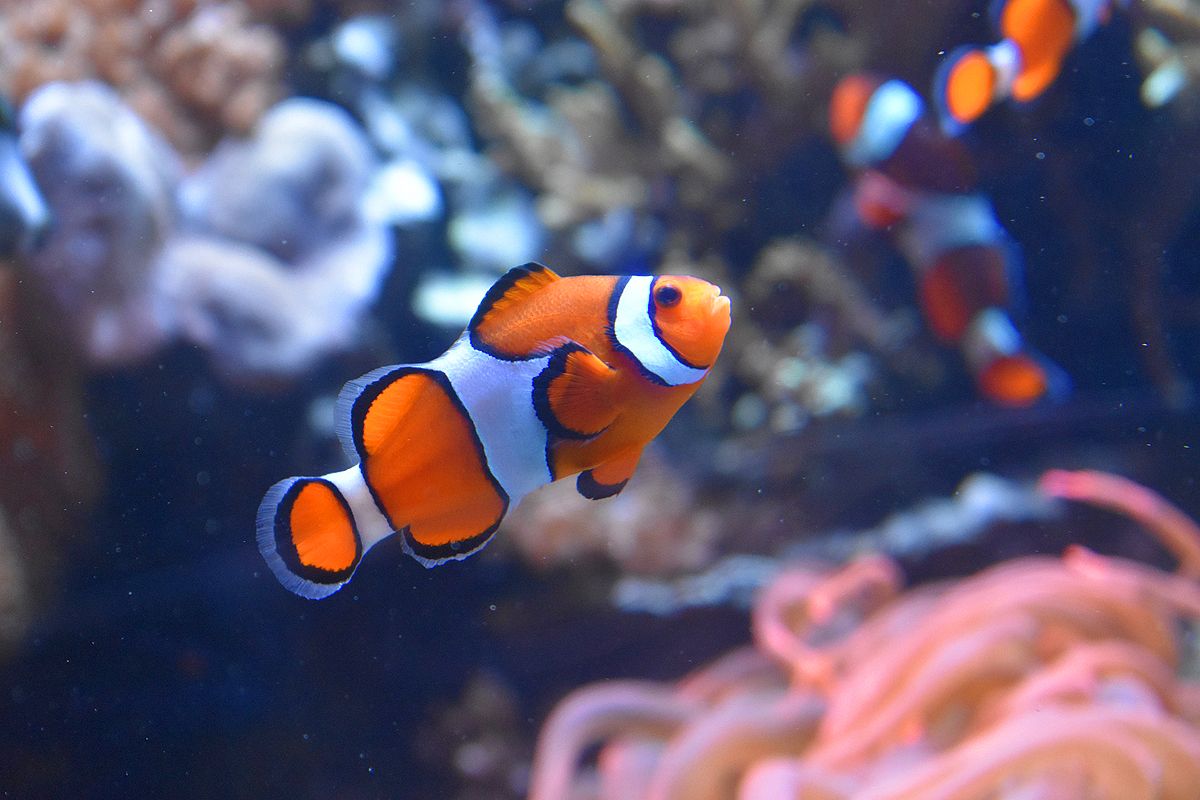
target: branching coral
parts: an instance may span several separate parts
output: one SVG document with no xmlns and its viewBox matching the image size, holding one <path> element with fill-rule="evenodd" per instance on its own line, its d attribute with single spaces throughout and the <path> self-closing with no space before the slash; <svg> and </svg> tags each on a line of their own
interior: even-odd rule
<svg viewBox="0 0 1200 800">
<path fill-rule="evenodd" d="M 937 375 L 937 361 L 914 342 L 917 327 L 911 315 L 902 311 L 888 313 L 877 306 L 841 262 L 814 241 L 801 236 L 774 241 L 763 248 L 742 284 L 745 304 L 754 312 L 732 329 L 725 359 L 717 364 L 717 380 L 728 371 L 750 389 L 734 404 L 733 424 L 743 430 L 764 425 L 777 432 L 800 429 L 810 417 L 853 416 L 868 407 L 868 394 L 880 378 L 876 364 L 859 347 L 882 359 L 892 369 L 911 378 L 927 382 Z"/>
<path fill-rule="evenodd" d="M 1073 546 L 1063 558 L 1024 557 L 961 580 L 901 591 L 899 572 L 888 558 L 868 555 L 838 570 L 811 564 L 784 571 L 760 596 L 754 612 L 755 649 L 719 662 L 676 684 L 604 684 L 584 689 L 564 701 L 542 733 L 535 759 L 532 798 L 671 798 L 945 800 L 1006 797 L 1193 798 L 1200 783 L 1200 696 L 1196 683 L 1179 675 L 1182 624 L 1200 617 L 1200 587 L 1194 579 L 1200 533 L 1193 522 L 1159 496 L 1116 476 L 1053 471 L 1039 485 L 1048 495 L 1094 502 L 1130 513 L 1181 559 L 1178 575 Z M 595 744 L 603 745 L 594 772 L 581 772 L 580 759 Z"/>
<path fill-rule="evenodd" d="M 175 146 L 189 154 L 203 153 L 224 131 L 247 132 L 265 109 L 282 95 L 283 42 L 277 33 L 266 25 L 253 22 L 246 4 L 208 0 L 154 3 L 131 0 L 36 0 L 26 3 L 7 2 L 0 18 L 0 91 L 20 101 L 45 83 L 98 78 L 114 86 L 141 116 L 166 134 Z"/>
<path fill-rule="evenodd" d="M 628 271 L 631 266 L 703 275 L 737 293 L 747 272 L 764 273 L 757 288 L 776 292 L 771 276 L 787 270 L 789 283 L 829 313 L 806 331 L 799 329 L 800 312 L 772 316 L 767 307 L 782 308 L 779 293 L 741 305 L 719 370 L 737 369 L 710 379 L 711 392 L 732 382 L 745 389 L 746 401 L 735 412 L 743 427 L 798 428 L 811 416 L 858 413 L 865 407 L 872 367 L 850 344 L 881 353 L 896 371 L 929 383 L 929 359 L 911 353 L 911 330 L 871 306 L 841 266 L 800 237 L 785 238 L 812 222 L 816 209 L 789 209 L 806 188 L 794 161 L 820 157 L 826 105 L 835 79 L 865 61 L 863 41 L 880 45 L 886 61 L 902 51 L 933 53 L 921 48 L 954 13 L 955 5 L 939 0 L 923 10 L 920 25 L 912 25 L 903 11 L 851 0 L 821 4 L 806 0 L 711 1 L 573 0 L 565 5 L 565 22 L 591 47 L 597 66 L 595 73 L 530 92 L 504 54 L 504 30 L 484 4 L 474 4 L 464 26 L 473 64 L 468 98 L 490 159 L 535 191 L 538 214 L 552 235 L 549 247 L 556 264 L 572 269 Z M 782 228 L 777 242 L 764 243 L 763 229 Z M 903 47 L 895 46 L 900 29 L 906 30 Z"/>
<path fill-rule="evenodd" d="M 854 65 L 861 56 L 845 37 L 824 28 L 798 52 L 790 38 L 809 2 L 694 3 L 649 10 L 637 4 L 574 0 L 566 5 L 566 17 L 593 48 L 605 81 L 592 80 L 576 88 L 552 87 L 543 102 L 519 94 L 501 59 L 489 15 L 481 9 L 468 18 L 468 42 L 475 62 L 470 97 L 477 121 L 488 140 L 490 156 L 538 192 L 538 210 L 547 227 L 570 238 L 580 226 L 612 215 L 633 214 L 630 237 L 664 238 L 666 260 L 711 274 L 723 270 L 719 236 L 746 224 L 753 185 L 771 172 L 796 144 L 818 129 L 823 101 L 838 73 Z M 647 46 L 635 33 L 640 17 L 661 15 L 673 33 L 661 51 Z M 590 260 L 576 247 L 567 257 Z"/>
</svg>

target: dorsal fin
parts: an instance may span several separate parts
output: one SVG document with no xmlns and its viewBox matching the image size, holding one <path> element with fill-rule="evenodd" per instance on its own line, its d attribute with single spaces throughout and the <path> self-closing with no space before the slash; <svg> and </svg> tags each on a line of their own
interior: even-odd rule
<svg viewBox="0 0 1200 800">
<path fill-rule="evenodd" d="M 553 270 L 537 262 L 530 262 L 523 265 L 512 268 L 496 281 L 485 295 L 468 326 L 468 331 L 473 335 L 478 326 L 493 312 L 500 311 L 522 301 L 546 285 L 561 279 Z"/>
</svg>

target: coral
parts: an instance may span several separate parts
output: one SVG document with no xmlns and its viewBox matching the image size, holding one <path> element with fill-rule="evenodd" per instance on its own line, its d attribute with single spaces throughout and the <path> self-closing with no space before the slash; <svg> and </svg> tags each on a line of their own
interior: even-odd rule
<svg viewBox="0 0 1200 800">
<path fill-rule="evenodd" d="M 575 0 L 566 5 L 566 16 L 594 48 L 605 82 L 593 80 L 576 89 L 550 88 L 544 105 L 518 94 L 504 67 L 486 14 L 480 9 L 467 21 L 474 66 L 470 97 L 478 122 L 490 141 L 489 155 L 539 192 L 538 210 L 549 229 L 559 232 L 616 213 L 631 211 L 641 219 L 634 230 L 644 230 L 654 217 L 668 226 L 668 241 L 684 258 L 700 262 L 717 235 L 743 222 L 745 190 L 812 129 L 813 98 L 823 97 L 851 51 L 832 47 L 833 34 L 810 44 L 808 57 L 794 57 L 784 35 L 794 27 L 805 3 L 776 2 L 751 10 L 751 4 L 697 3 L 680 8 L 670 54 L 649 50 L 632 33 L 639 9 L 589 0 Z M 717 109 L 721 102 L 742 91 L 752 91 L 761 99 L 751 120 L 736 119 Z M 696 112 L 708 106 L 715 110 L 703 116 Z"/>
<path fill-rule="evenodd" d="M 45 83 L 98 78 L 114 86 L 139 115 L 163 132 L 175 146 L 188 155 L 202 153 L 225 132 L 247 132 L 265 110 L 283 94 L 284 44 L 276 31 L 251 19 L 256 10 L 263 16 L 273 13 L 269 3 L 245 4 L 236 1 L 202 0 L 156 3 L 133 0 L 36 0 L 28 3 L 8 3 L 0 21 L 0 90 L 20 102 Z"/>
<path fill-rule="evenodd" d="M 614 605 L 625 611 L 667 615 L 698 606 L 727 605 L 748 608 L 755 593 L 775 578 L 784 565 L 796 560 L 821 564 L 840 563 L 864 553 L 879 553 L 895 559 L 918 559 L 975 541 L 993 526 L 1007 522 L 1047 520 L 1055 514 L 1054 502 L 1032 487 L 988 473 L 976 473 L 965 478 L 951 496 L 928 499 L 910 509 L 890 515 L 878 525 L 867 529 L 825 531 L 788 545 L 779 556 L 736 554 L 725 556 L 699 573 L 668 579 L 626 575 L 619 579 L 612 592 Z"/>
<path fill-rule="evenodd" d="M 20 148 L 55 220 L 47 238 L 27 259 L 30 270 L 53 297 L 90 362 L 104 366 L 131 363 L 160 348 L 171 335 L 172 322 L 159 292 L 156 258 L 176 223 L 175 195 L 181 168 L 171 147 L 123 103 L 112 89 L 97 82 L 46 84 L 33 93 L 20 111 Z"/>
<path fill-rule="evenodd" d="M 663 460 L 653 445 L 648 447 L 634 477 L 618 496 L 601 501 L 587 500 L 578 494 L 573 481 L 559 481 L 528 496 L 503 523 L 505 534 L 497 540 L 511 542 L 527 562 L 541 568 L 573 563 L 584 557 L 598 555 L 617 564 L 624 573 L 647 575 L 673 574 L 709 563 L 716 542 L 719 524 L 716 512 L 695 508 L 699 496 L 694 486 Z"/>
<path fill-rule="evenodd" d="M 251 137 L 225 140 L 203 164 L 183 180 L 176 153 L 109 88 L 96 82 L 46 84 L 22 107 L 20 147 L 56 221 L 44 242 L 27 256 L 28 267 L 65 315 L 88 364 L 99 369 L 137 363 L 179 336 L 205 350 L 222 378 L 245 385 L 273 386 L 304 371 L 323 356 L 352 347 L 358 324 L 391 265 L 392 245 L 386 222 L 367 218 L 365 198 L 376 169 L 375 158 L 361 130 L 345 112 L 332 104 L 299 98 L 282 102 L 264 116 Z"/>
<path fill-rule="evenodd" d="M 808 238 L 795 237 L 773 241 L 760 251 L 753 267 L 742 283 L 745 304 L 754 309 L 753 317 L 734 328 L 718 370 L 731 372 L 748 390 L 734 403 L 732 420 L 736 428 L 752 429 L 764 426 L 776 432 L 795 431 L 814 417 L 855 416 L 867 408 L 871 386 L 879 380 L 879 358 L 897 373 L 928 382 L 935 373 L 935 361 L 912 341 L 917 328 L 907 312 L 886 312 L 878 307 L 832 254 Z"/>
<path fill-rule="evenodd" d="M 1181 676 L 1181 621 L 1200 617 L 1200 587 L 1192 577 L 1200 541 L 1195 525 L 1163 499 L 1114 475 L 1049 472 L 1039 485 L 1050 496 L 1083 499 L 1130 512 L 1182 560 L 1178 575 L 1072 546 L 1062 558 L 1024 556 L 963 579 L 904 590 L 897 566 L 887 556 L 865 555 L 840 568 L 804 563 L 785 570 L 758 596 L 753 613 L 754 650 L 738 652 L 676 683 L 609 683 L 581 689 L 562 702 L 544 726 L 534 761 L 531 798 L 781 798 L 913 800 L 1030 796 L 1191 798 L 1200 782 L 1200 696 L 1194 681 Z M 594 770 L 583 769 L 579 760 L 598 743 L 601 747 Z"/>
<path fill-rule="evenodd" d="M 366 219 L 363 200 L 376 163 L 365 138 L 349 116 L 331 103 L 291 98 L 267 112 L 249 139 L 224 141 L 200 170 L 190 176 L 181 190 L 183 213 L 180 229 L 161 253 L 164 293 L 176 315 L 181 336 L 205 349 L 221 374 L 236 383 L 272 382 L 300 373 L 320 357 L 352 346 L 359 319 L 376 295 L 391 260 L 391 241 L 385 225 Z"/>
</svg>

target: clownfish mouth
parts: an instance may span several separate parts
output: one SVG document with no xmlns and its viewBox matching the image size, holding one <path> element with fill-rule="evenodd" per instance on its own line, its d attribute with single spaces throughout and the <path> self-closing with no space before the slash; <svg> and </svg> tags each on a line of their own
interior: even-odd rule
<svg viewBox="0 0 1200 800">
<path fill-rule="evenodd" d="M 714 320 L 723 322 L 725 330 L 728 330 L 731 318 L 731 306 L 729 297 L 719 294 L 713 298 L 712 305 L 712 316 Z"/>
</svg>

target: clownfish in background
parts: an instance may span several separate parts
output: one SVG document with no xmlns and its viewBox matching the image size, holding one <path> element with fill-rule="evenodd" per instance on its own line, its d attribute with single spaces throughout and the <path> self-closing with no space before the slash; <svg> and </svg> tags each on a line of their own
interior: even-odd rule
<svg viewBox="0 0 1200 800">
<path fill-rule="evenodd" d="M 465 558 L 487 545 L 507 511 L 538 486 L 575 474 L 578 492 L 595 500 L 618 494 L 633 474 L 643 450 L 701 384 L 720 351 L 730 324 L 730 302 L 714 284 L 686 276 L 586 276 L 562 278 L 545 266 L 532 263 L 510 270 L 487 292 L 463 335 L 441 356 L 427 363 L 386 366 L 346 384 L 339 395 L 336 414 L 339 438 L 355 467 L 319 477 L 293 477 L 273 485 L 260 505 L 257 521 L 258 548 L 283 586 L 312 600 L 327 597 L 349 580 L 369 547 L 398 531 L 407 552 L 426 567 Z"/>
<path fill-rule="evenodd" d="M 835 86 L 830 109 L 831 132 L 847 166 L 856 172 L 853 199 L 856 215 L 864 225 L 887 232 L 916 275 L 923 314 L 934 335 L 945 344 L 958 346 L 982 394 L 996 404 L 1019 407 L 1066 392 L 1067 379 L 1060 369 L 1027 345 L 1008 315 L 1019 273 L 1014 245 L 997 219 L 989 200 L 977 190 L 976 172 L 962 143 L 941 133 L 926 115 L 921 98 L 905 82 L 868 74 L 853 74 Z"/>
<path fill-rule="evenodd" d="M 1002 40 L 989 47 L 964 46 L 953 51 L 938 69 L 934 84 L 935 101 L 945 131 L 956 134 L 980 117 L 993 103 L 1011 97 L 1020 102 L 1028 102 L 1039 96 L 1056 78 L 1068 53 L 1075 44 L 1084 40 L 1109 19 L 1115 5 L 1127 6 L 1127 0 L 993 0 L 990 17 Z"/>
</svg>

